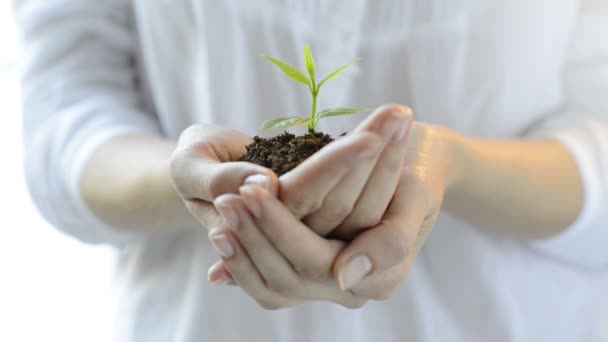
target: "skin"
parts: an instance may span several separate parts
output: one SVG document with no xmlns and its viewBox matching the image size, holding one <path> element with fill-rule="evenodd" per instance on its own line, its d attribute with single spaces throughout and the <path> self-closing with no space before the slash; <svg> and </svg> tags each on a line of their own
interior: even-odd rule
<svg viewBox="0 0 608 342">
<path fill-rule="evenodd" d="M 209 269 L 210 282 L 235 283 L 265 308 L 278 309 L 313 300 L 331 301 L 352 308 L 361 307 L 368 299 L 387 299 L 400 287 L 442 208 L 472 223 L 512 238 L 525 239 L 548 238 L 560 233 L 574 221 L 582 207 L 583 191 L 576 164 L 566 148 L 553 140 L 488 140 L 462 136 L 446 128 L 419 123 L 414 124 L 408 139 L 395 143 L 383 131 L 384 123 L 393 119 L 393 111 L 408 112 L 402 107 L 388 106 L 378 110 L 350 136 L 335 142 L 280 179 L 267 170 L 246 163 L 232 162 L 244 152 L 243 146 L 251 140 L 242 134 L 214 126 L 192 126 L 183 133 L 176 147 L 172 142 L 144 136 L 118 138 L 101 147 L 86 167 L 82 185 L 85 200 L 99 217 L 119 229 L 144 234 L 211 227 L 210 238 L 222 259 Z M 183 202 L 192 214 L 186 215 Z"/>
</svg>

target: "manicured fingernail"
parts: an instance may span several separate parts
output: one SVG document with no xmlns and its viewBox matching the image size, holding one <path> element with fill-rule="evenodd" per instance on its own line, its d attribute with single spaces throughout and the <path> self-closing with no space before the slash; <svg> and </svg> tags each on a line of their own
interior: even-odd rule
<svg viewBox="0 0 608 342">
<path fill-rule="evenodd" d="M 209 238 L 211 242 L 217 251 L 219 255 L 225 258 L 231 258 L 234 254 L 234 249 L 232 245 L 224 233 L 216 233 L 212 230 L 209 234 Z"/>
<path fill-rule="evenodd" d="M 406 114 L 406 117 L 398 121 L 399 128 L 398 130 L 394 132 L 393 136 L 391 138 L 392 142 L 397 143 L 402 143 L 406 138 L 407 137 L 411 127 L 411 123 L 414 117 L 410 114 Z"/>
<path fill-rule="evenodd" d="M 239 188 L 239 191 L 244 200 L 245 204 L 250 211 L 256 218 L 260 218 L 262 215 L 262 208 L 258 198 L 258 195 L 256 189 L 250 186 L 243 186 Z"/>
<path fill-rule="evenodd" d="M 235 286 L 236 284 L 232 279 L 228 278 L 222 276 L 214 280 L 209 279 L 209 280 L 212 284 L 219 285 L 226 285 Z"/>
<path fill-rule="evenodd" d="M 234 280 L 223 272 L 223 268 L 224 268 L 222 263 L 217 263 L 209 268 L 208 273 L 208 281 L 213 284 L 220 285 L 229 285 L 234 284 Z"/>
<path fill-rule="evenodd" d="M 226 285 L 235 286 L 236 284 L 233 280 L 228 278 L 221 277 L 213 281 L 210 280 L 211 283 L 215 285 Z"/>
<path fill-rule="evenodd" d="M 340 271 L 338 279 L 340 286 L 342 290 L 346 290 L 351 288 L 358 284 L 361 280 L 371 272 L 372 268 L 372 263 L 369 257 L 364 255 L 360 255 L 355 257 Z"/>
<path fill-rule="evenodd" d="M 239 222 L 238 216 L 234 209 L 227 203 L 223 201 L 221 197 L 214 202 L 215 206 L 224 219 L 226 224 L 233 228 L 237 227 Z"/>
<path fill-rule="evenodd" d="M 245 179 L 244 184 L 258 185 L 259 186 L 263 188 L 268 189 L 270 188 L 270 178 L 266 175 L 260 174 L 257 174 L 250 176 Z"/>
</svg>

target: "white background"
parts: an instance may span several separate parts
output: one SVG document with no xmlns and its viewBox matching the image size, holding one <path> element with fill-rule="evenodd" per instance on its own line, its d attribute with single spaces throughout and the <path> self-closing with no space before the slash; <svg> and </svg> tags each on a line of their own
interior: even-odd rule
<svg viewBox="0 0 608 342">
<path fill-rule="evenodd" d="M 40 217 L 29 199 L 22 173 L 22 153 L 21 120 L 18 78 L 19 44 L 16 30 L 10 18 L 10 0 L 0 0 L 0 119 L 0 200 L 0 302 L 0 342 L 43 341 L 80 342 L 111 341 L 115 299 L 112 290 L 113 255 L 109 249 L 85 245 L 57 232 Z"/>
</svg>

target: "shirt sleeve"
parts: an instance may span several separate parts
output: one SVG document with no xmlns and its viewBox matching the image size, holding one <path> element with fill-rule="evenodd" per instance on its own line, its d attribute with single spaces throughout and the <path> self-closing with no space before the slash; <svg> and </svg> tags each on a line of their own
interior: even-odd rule
<svg viewBox="0 0 608 342">
<path fill-rule="evenodd" d="M 16 0 L 15 5 L 15 16 L 21 29 L 24 45 L 24 63 L 22 83 L 25 165 L 26 180 L 32 199 L 43 216 L 58 229 L 88 243 L 100 243 L 123 246 L 137 238 L 106 225 L 90 211 L 81 195 L 80 180 L 84 167 L 94 151 L 103 143 L 116 136 L 133 133 L 160 134 L 156 115 L 142 110 L 135 69 L 135 41 L 131 3 L 126 0 Z"/>
<path fill-rule="evenodd" d="M 590 267 L 603 267 L 608 265 L 608 40 L 605 35 L 608 30 L 608 2 L 591 0 L 584 5 L 570 51 L 571 56 L 566 66 L 565 81 L 566 102 L 562 110 L 543 122 L 532 131 L 532 135 L 555 138 L 565 145 L 571 152 L 578 166 L 584 187 L 584 208 L 572 226 L 559 235 L 550 239 L 534 242 L 533 247 L 568 262 Z"/>
</svg>

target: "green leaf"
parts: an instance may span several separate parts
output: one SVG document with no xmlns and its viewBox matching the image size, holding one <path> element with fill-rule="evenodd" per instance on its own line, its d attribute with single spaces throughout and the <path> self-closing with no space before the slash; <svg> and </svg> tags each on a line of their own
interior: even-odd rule
<svg viewBox="0 0 608 342">
<path fill-rule="evenodd" d="M 286 118 L 281 118 L 265 121 L 262 125 L 262 130 L 265 131 L 271 130 L 284 129 L 297 126 L 308 126 L 310 122 L 310 118 L 298 117 L 288 117 Z"/>
<path fill-rule="evenodd" d="M 313 88 L 315 87 L 316 65 L 312 54 L 311 49 L 309 44 L 307 44 L 304 51 L 305 53 L 305 62 L 306 66 Z"/>
<path fill-rule="evenodd" d="M 322 111 L 317 114 L 317 120 L 319 119 L 336 116 L 340 116 L 351 115 L 369 111 L 369 109 L 351 108 L 332 108 L 334 109 L 329 109 Z"/>
<path fill-rule="evenodd" d="M 293 80 L 297 82 L 302 83 L 308 86 L 312 91 L 312 85 L 310 80 L 300 71 L 296 68 L 288 64 L 274 58 L 267 56 L 261 56 L 272 63 L 278 67 L 289 77 Z"/>
<path fill-rule="evenodd" d="M 329 75 L 318 84 L 317 89 L 318 90 L 328 81 L 333 79 L 337 77 L 346 69 L 350 66 L 354 64 L 358 63 L 362 60 L 358 59 L 356 60 L 351 62 L 341 67 L 340 68 Z"/>
<path fill-rule="evenodd" d="M 334 108 L 330 109 L 324 110 L 318 113 L 315 117 L 314 126 L 316 127 L 321 119 L 329 117 L 340 116 L 351 115 L 369 111 L 369 109 L 349 108 Z"/>
</svg>

